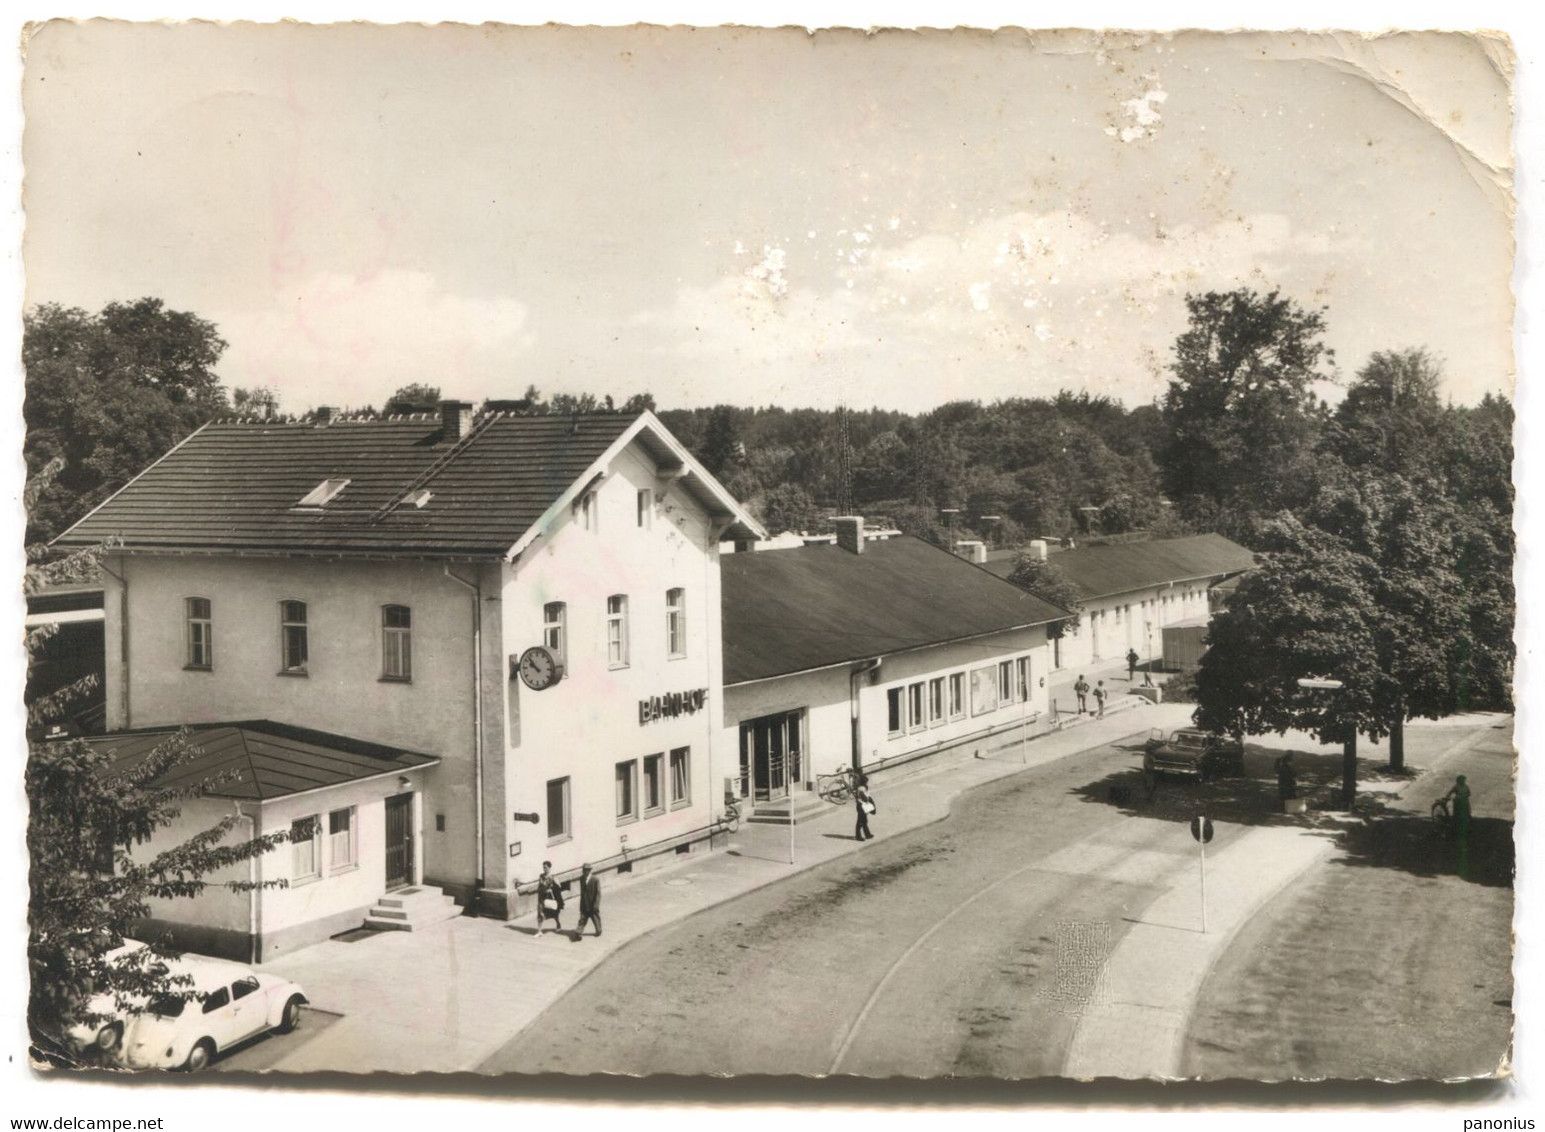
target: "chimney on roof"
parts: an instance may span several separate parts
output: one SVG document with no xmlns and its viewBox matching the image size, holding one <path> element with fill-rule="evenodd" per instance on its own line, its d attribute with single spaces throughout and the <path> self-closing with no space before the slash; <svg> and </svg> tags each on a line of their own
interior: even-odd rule
<svg viewBox="0 0 1545 1132">
<path fill-rule="evenodd" d="M 836 544 L 843 549 L 855 554 L 862 554 L 865 539 L 864 530 L 864 519 L 860 516 L 840 516 L 835 518 Z"/>
<path fill-rule="evenodd" d="M 465 438 L 471 430 L 473 411 L 472 402 L 453 400 L 443 400 L 439 403 L 442 423 L 442 443 L 455 443 Z"/>
<path fill-rule="evenodd" d="M 335 410 L 330 406 L 317 406 L 314 410 L 313 414 L 315 423 L 319 426 L 326 426 L 330 424 Z"/>
</svg>

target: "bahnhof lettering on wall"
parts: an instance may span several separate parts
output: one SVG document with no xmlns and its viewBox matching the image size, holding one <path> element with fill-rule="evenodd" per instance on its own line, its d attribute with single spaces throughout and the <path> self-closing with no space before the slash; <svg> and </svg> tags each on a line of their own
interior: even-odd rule
<svg viewBox="0 0 1545 1132">
<path fill-rule="evenodd" d="M 542 860 L 566 883 L 588 862 L 598 871 L 642 871 L 709 848 L 727 800 L 762 820 L 791 821 L 814 800 L 817 777 L 844 766 L 882 777 L 1005 731 L 1044 731 L 1052 711 L 1047 679 L 1071 666 L 1155 649 L 1155 630 L 1206 620 L 1210 586 L 1249 567 L 1249 553 L 1217 536 L 1172 540 L 1166 552 L 1105 546 L 1060 555 L 1087 597 L 1081 629 L 1061 636 L 1068 612 L 1009 583 L 979 545 L 955 552 L 851 516 L 836 518 L 836 535 L 772 537 L 650 412 L 522 416 L 445 400 L 437 414 L 298 422 L 214 422 L 201 428 L 58 539 L 63 547 L 107 546 L 99 608 L 106 701 L 89 741 L 134 760 L 179 727 L 191 730 L 197 766 L 219 784 L 144 850 L 175 842 L 237 810 L 255 833 L 294 832 L 288 845 L 235 867 L 243 880 L 287 882 L 246 893 L 211 887 L 198 900 L 158 903 L 152 917 L 190 949 L 262 961 L 368 922 L 390 892 L 431 889 L 437 913 L 512 918 L 531 909 Z"/>
</svg>

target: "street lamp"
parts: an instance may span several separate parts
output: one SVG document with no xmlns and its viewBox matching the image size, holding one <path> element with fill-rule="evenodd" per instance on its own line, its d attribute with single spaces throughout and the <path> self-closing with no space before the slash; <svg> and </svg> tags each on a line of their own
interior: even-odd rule
<svg viewBox="0 0 1545 1132">
<path fill-rule="evenodd" d="M 1343 778 L 1342 791 L 1344 807 L 1349 813 L 1353 810 L 1356 792 L 1357 731 L 1354 724 L 1343 744 Z M 1344 691 L 1346 685 L 1341 680 L 1322 678 L 1299 678 L 1296 683 L 1304 690 L 1338 692 Z"/>
</svg>

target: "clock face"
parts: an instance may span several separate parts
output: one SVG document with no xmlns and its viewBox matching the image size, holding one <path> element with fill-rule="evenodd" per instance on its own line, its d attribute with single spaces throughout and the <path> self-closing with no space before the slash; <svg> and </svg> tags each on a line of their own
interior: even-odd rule
<svg viewBox="0 0 1545 1132">
<path fill-rule="evenodd" d="M 561 677 L 561 669 L 550 651 L 543 646 L 535 646 L 528 649 L 522 654 L 519 664 L 519 671 L 521 678 L 526 685 L 534 690 L 543 690 L 555 684 Z"/>
</svg>

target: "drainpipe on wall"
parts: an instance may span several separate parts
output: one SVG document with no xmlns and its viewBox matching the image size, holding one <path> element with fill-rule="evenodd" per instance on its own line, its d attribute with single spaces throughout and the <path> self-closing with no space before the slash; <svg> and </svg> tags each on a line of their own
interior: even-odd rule
<svg viewBox="0 0 1545 1132">
<path fill-rule="evenodd" d="M 258 854 L 253 854 L 248 858 L 249 870 L 249 938 L 250 943 L 249 962 L 255 964 L 261 962 L 261 906 L 259 898 L 259 886 L 261 882 Z M 233 801 L 236 819 L 245 821 L 248 826 L 248 841 L 255 840 L 257 836 L 256 814 L 244 814 L 239 801 Z"/>
<path fill-rule="evenodd" d="M 851 763 L 855 772 L 861 772 L 862 762 L 859 686 L 860 677 L 878 670 L 881 664 L 882 657 L 874 657 L 859 664 L 850 674 L 850 716 L 851 738 Z"/>
<path fill-rule="evenodd" d="M 481 584 L 469 582 L 452 573 L 447 562 L 443 568 L 446 577 L 473 591 L 473 613 L 474 685 L 473 690 L 474 754 L 475 762 L 474 795 L 476 851 L 476 875 L 474 892 L 471 901 L 474 913 L 479 912 L 480 897 L 485 885 L 485 859 L 483 802 L 484 782 L 484 749 L 482 719 Z"/>
<path fill-rule="evenodd" d="M 130 651 L 127 582 L 126 577 L 115 572 L 102 561 L 100 568 L 120 583 L 120 629 L 121 677 L 122 689 L 121 696 L 123 717 L 120 729 L 127 729 L 131 726 L 130 677 L 129 659 Z"/>
</svg>

